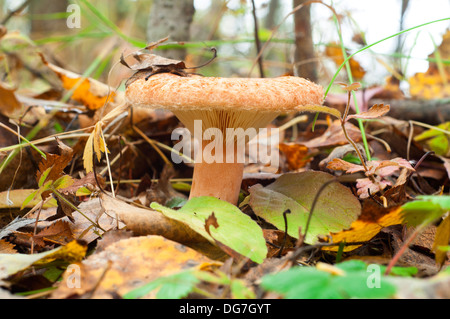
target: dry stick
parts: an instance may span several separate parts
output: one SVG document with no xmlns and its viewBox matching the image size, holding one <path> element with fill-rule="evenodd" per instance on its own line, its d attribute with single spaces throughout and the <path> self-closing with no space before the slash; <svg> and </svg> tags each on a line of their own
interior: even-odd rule
<svg viewBox="0 0 450 319">
<path fill-rule="evenodd" d="M 33 0 L 28 0 L 23 3 L 17 9 L 9 11 L 8 15 L 0 22 L 1 25 L 4 25 L 15 15 L 22 12 L 30 3 Z"/>
<path fill-rule="evenodd" d="M 30 254 L 33 254 L 34 252 L 34 236 L 36 235 L 37 231 L 37 227 L 41 211 L 42 211 L 43 203 L 44 205 L 44 200 L 41 200 L 41 204 L 38 211 L 36 218 L 35 225 L 33 231 L 33 237 L 31 237 L 31 249 Z"/>
<path fill-rule="evenodd" d="M 257 60 L 259 67 L 260 77 L 263 78 L 265 77 L 264 74 L 263 64 L 262 57 L 263 56 L 258 53 L 261 51 L 261 44 L 259 36 L 259 30 L 257 17 L 256 12 L 255 0 L 251 0 L 252 4 L 252 12 L 254 23 L 254 30 L 255 42 L 258 55 Z"/>
<path fill-rule="evenodd" d="M 283 251 L 286 244 L 287 238 L 288 223 L 287 222 L 287 214 L 290 214 L 292 210 L 288 209 L 287 210 L 283 212 L 283 216 L 285 224 L 285 232 L 282 245 L 281 246 L 277 255 L 277 257 L 280 257 L 282 252 Z"/>
<path fill-rule="evenodd" d="M 425 227 L 425 225 L 419 225 L 403 244 L 401 248 L 399 250 L 390 261 L 385 271 L 385 275 L 389 275 L 392 269 L 398 261 L 400 258 L 406 251 L 415 238 L 420 234 Z"/>
<path fill-rule="evenodd" d="M 333 179 L 326 182 L 322 185 L 318 191 L 315 196 L 309 213 L 308 218 L 306 225 L 304 235 L 304 237 L 305 239 L 309 228 L 309 226 L 313 213 L 313 212 L 318 201 L 318 199 L 322 191 L 330 184 L 334 182 L 337 182 L 338 180 L 337 178 L 333 178 Z"/>
<path fill-rule="evenodd" d="M 134 125 L 132 125 L 132 128 L 145 140 L 149 143 L 160 156 L 162 158 L 166 165 L 173 166 L 173 165 L 163 153 L 155 142 L 155 141 L 147 137 L 139 128 Z"/>
</svg>

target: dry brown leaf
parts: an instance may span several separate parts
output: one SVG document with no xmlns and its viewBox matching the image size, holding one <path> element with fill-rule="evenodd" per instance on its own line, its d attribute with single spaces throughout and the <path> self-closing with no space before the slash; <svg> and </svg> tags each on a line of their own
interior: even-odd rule
<svg viewBox="0 0 450 319">
<path fill-rule="evenodd" d="M 305 146 L 301 144 L 295 143 L 280 143 L 278 146 L 281 152 L 285 155 L 286 161 L 290 170 L 295 170 L 299 169 L 303 167 L 313 159 L 307 155 L 309 149 Z"/>
<path fill-rule="evenodd" d="M 3 239 L 0 239 L 0 254 L 16 254 L 17 252 L 14 247 L 15 247 L 15 245 Z"/>
<path fill-rule="evenodd" d="M 73 150 L 58 139 L 57 138 L 58 146 L 60 151 L 60 155 L 54 154 L 46 154 L 47 158 L 42 160 L 39 164 L 39 169 L 37 173 L 37 178 L 38 182 L 43 173 L 49 168 L 52 168 L 45 181 L 55 181 L 59 178 L 64 175 L 64 170 L 69 163 L 72 159 L 73 155 Z"/>
<path fill-rule="evenodd" d="M 343 160 L 339 158 L 335 158 L 328 162 L 328 163 L 326 167 L 327 168 L 331 170 L 340 170 L 344 171 L 349 174 L 355 173 L 357 172 L 364 171 L 364 167 L 361 165 L 351 163 Z"/>
<path fill-rule="evenodd" d="M 331 126 L 320 136 L 316 138 L 300 143 L 309 148 L 314 148 L 327 147 L 339 145 L 345 145 L 349 143 L 343 132 L 340 119 L 332 122 Z M 345 127 L 350 138 L 356 143 L 361 141 L 361 133 L 358 127 L 346 121 Z"/>
<path fill-rule="evenodd" d="M 80 268 L 79 275 L 81 276 L 79 288 L 70 288 L 69 282 L 71 274 L 65 274 L 57 290 L 51 294 L 52 299 L 73 298 L 97 298 L 108 299 L 120 296 L 157 278 L 169 275 L 191 268 L 200 268 L 206 263 L 215 263 L 206 257 L 187 247 L 159 236 L 144 236 L 121 240 L 108 246 L 101 253 L 95 253 L 79 264 Z"/>
<path fill-rule="evenodd" d="M 13 119 L 17 119 L 23 114 L 24 110 L 22 103 L 20 103 L 15 94 L 15 90 L 7 87 L 4 83 L 0 82 L 0 113 L 9 118 Z"/>
<path fill-rule="evenodd" d="M 45 246 L 45 241 L 60 245 L 64 245 L 68 243 L 74 239 L 73 235 L 68 222 L 60 220 L 58 220 L 32 237 L 34 241 L 38 246 L 43 247 Z"/>
<path fill-rule="evenodd" d="M 330 43 L 330 44 L 326 46 L 325 54 L 329 57 L 335 62 L 336 66 L 339 66 L 345 61 L 342 50 L 339 44 L 337 43 Z M 362 67 L 355 59 L 351 58 L 349 61 L 350 66 L 353 77 L 357 80 L 361 80 L 364 76 L 365 75 L 365 71 Z"/>
<path fill-rule="evenodd" d="M 390 105 L 378 104 L 374 104 L 368 111 L 362 112 L 358 114 L 354 114 L 347 116 L 347 120 L 352 119 L 372 119 L 381 117 L 388 113 L 390 109 Z"/>
</svg>

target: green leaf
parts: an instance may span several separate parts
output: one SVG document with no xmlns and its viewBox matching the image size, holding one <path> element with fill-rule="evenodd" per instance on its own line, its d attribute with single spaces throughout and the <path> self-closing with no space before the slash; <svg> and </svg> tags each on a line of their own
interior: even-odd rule
<svg viewBox="0 0 450 319">
<path fill-rule="evenodd" d="M 54 182 L 52 186 L 56 189 L 61 189 L 66 188 L 70 186 L 74 183 L 74 181 L 72 177 L 68 175 L 63 175 L 63 176 L 59 178 Z"/>
<path fill-rule="evenodd" d="M 179 197 L 176 197 L 172 198 L 165 203 L 166 207 L 171 208 L 179 208 L 183 206 L 187 201 L 187 199 Z"/>
<path fill-rule="evenodd" d="M 299 238 L 299 228 L 304 233 L 311 208 L 316 194 L 323 185 L 333 179 L 332 175 L 322 172 L 307 171 L 309 172 L 283 174 L 273 183 L 265 187 L 255 185 L 249 189 L 250 195 L 249 203 L 255 214 L 281 230 L 285 230 L 284 212 L 289 209 L 291 213 L 286 215 L 289 235 L 295 238 Z M 315 206 L 305 240 L 306 243 L 313 243 L 317 241 L 317 236 L 339 231 L 349 228 L 352 222 L 357 219 L 361 211 L 361 206 L 359 201 L 348 188 L 337 182 L 333 182 L 327 185 L 321 193 Z"/>
<path fill-rule="evenodd" d="M 187 296 L 200 281 L 193 273 L 191 270 L 181 272 L 167 276 L 158 278 L 147 284 L 129 292 L 122 297 L 125 299 L 135 299 L 140 298 L 146 295 L 155 289 L 160 288 L 155 296 L 159 299 L 180 299 Z"/>
<path fill-rule="evenodd" d="M 50 167 L 48 168 L 44 171 L 40 177 L 38 182 L 38 186 L 41 187 L 44 183 L 52 168 L 53 167 Z"/>
<path fill-rule="evenodd" d="M 35 190 L 26 197 L 22 204 L 21 209 L 24 209 L 31 201 L 35 199 L 39 190 Z"/>
<path fill-rule="evenodd" d="M 431 150 L 435 152 L 438 156 L 439 155 L 445 156 L 447 153 L 449 149 L 449 141 L 446 135 L 442 134 L 432 139 L 427 143 Z"/>
<path fill-rule="evenodd" d="M 396 290 L 395 286 L 387 281 L 380 275 L 379 285 L 376 287 L 371 287 L 368 283 L 371 272 L 367 271 L 367 266 L 364 262 L 355 260 L 337 264 L 334 266 L 346 272 L 342 275 L 336 275 L 329 272 L 310 267 L 296 267 L 280 273 L 267 275 L 262 278 L 262 286 L 264 289 L 278 293 L 289 299 L 332 299 L 355 298 L 361 298 L 365 299 L 372 298 L 387 298 L 393 296 Z"/>
<path fill-rule="evenodd" d="M 417 196 L 418 200 L 406 203 L 402 207 L 402 213 L 405 219 L 409 225 L 413 226 L 417 226 L 431 223 L 441 217 L 445 213 L 450 210 L 450 196 L 446 195 L 440 196 L 426 195 L 428 196 Z"/>
<path fill-rule="evenodd" d="M 151 204 L 151 208 L 160 212 L 167 217 L 184 223 L 214 244 L 215 240 L 227 246 L 240 254 L 249 258 L 256 263 L 260 263 L 266 258 L 267 252 L 267 248 L 262 230 L 249 216 L 243 213 L 235 206 L 225 201 L 212 197 L 197 197 L 189 200 L 183 207 L 178 210 L 174 210 L 163 206 L 155 202 Z M 205 229 L 205 222 L 214 212 L 219 228 L 209 227 L 211 237 Z"/>
<path fill-rule="evenodd" d="M 287 299 L 317 299 L 322 298 L 326 295 L 330 298 L 339 299 L 340 294 L 328 291 L 332 276 L 330 273 L 319 271 L 313 268 L 307 267 L 297 267 L 275 274 L 267 275 L 262 278 L 262 287 L 269 291 L 280 293 Z"/>
</svg>

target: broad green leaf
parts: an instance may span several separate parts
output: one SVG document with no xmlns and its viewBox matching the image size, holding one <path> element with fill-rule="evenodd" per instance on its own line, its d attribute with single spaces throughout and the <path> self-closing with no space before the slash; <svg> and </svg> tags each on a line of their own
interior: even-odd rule
<svg viewBox="0 0 450 319">
<path fill-rule="evenodd" d="M 265 187 L 255 185 L 249 189 L 250 195 L 249 204 L 255 213 L 257 215 L 281 230 L 285 230 L 284 212 L 289 209 L 290 213 L 286 215 L 288 228 L 286 233 L 295 238 L 299 238 L 299 228 L 304 235 L 309 214 L 316 194 L 323 185 L 334 178 L 328 173 L 308 171 L 308 172 L 284 174 L 273 183 Z M 351 223 L 356 220 L 361 211 L 361 206 L 359 201 L 348 188 L 337 182 L 332 182 L 323 189 L 314 208 L 305 242 L 310 243 L 317 242 L 317 235 L 326 235 L 331 232 L 335 233 L 350 227 Z"/>
<path fill-rule="evenodd" d="M 370 276 L 372 276 L 372 272 L 368 270 L 367 265 L 361 261 L 348 261 L 334 266 L 343 270 L 345 274 L 341 275 L 333 274 L 329 272 L 310 267 L 297 267 L 275 274 L 266 275 L 262 279 L 262 287 L 267 290 L 279 293 L 288 299 L 328 299 L 361 298 L 365 299 L 372 298 L 387 298 L 392 297 L 395 293 L 396 289 L 394 285 L 390 283 L 379 273 L 379 279 L 376 286 L 370 285 Z"/>
<path fill-rule="evenodd" d="M 235 206 L 225 201 L 212 197 L 197 197 L 189 200 L 183 207 L 178 210 L 174 210 L 153 202 L 150 207 L 164 214 L 167 217 L 184 223 L 210 241 L 215 244 L 215 240 L 227 246 L 240 254 L 249 258 L 256 263 L 261 263 L 266 257 L 267 253 L 267 249 L 262 230 L 249 216 L 243 213 Z M 214 213 L 219 227 L 217 228 L 210 226 L 211 237 L 205 229 L 205 220 Z"/>
<path fill-rule="evenodd" d="M 189 270 L 167 276 L 158 278 L 147 284 L 129 292 L 122 297 L 125 299 L 135 299 L 140 298 L 146 295 L 155 289 L 160 288 L 155 296 L 159 299 L 179 299 L 185 297 L 192 291 L 196 284 L 201 281 L 194 275 L 192 271 Z"/>
<path fill-rule="evenodd" d="M 450 196 L 446 195 L 438 196 L 426 195 L 428 196 L 418 196 L 416 201 L 412 201 L 407 203 L 402 206 L 402 213 L 405 219 L 409 225 L 413 226 L 417 226 L 430 223 L 438 219 L 445 213 L 450 210 Z"/>
</svg>

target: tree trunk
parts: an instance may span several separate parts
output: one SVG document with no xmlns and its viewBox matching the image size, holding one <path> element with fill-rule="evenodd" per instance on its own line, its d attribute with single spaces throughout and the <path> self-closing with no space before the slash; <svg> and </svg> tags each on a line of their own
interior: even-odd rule
<svg viewBox="0 0 450 319">
<path fill-rule="evenodd" d="M 272 29 L 277 25 L 276 21 L 280 5 L 280 0 L 270 0 L 268 13 L 264 21 L 264 27 L 267 29 Z"/>
<path fill-rule="evenodd" d="M 295 44 L 294 63 L 294 71 L 295 75 L 308 79 L 316 83 L 318 79 L 317 70 L 317 62 L 315 58 L 314 47 L 312 39 L 311 24 L 310 6 L 306 5 L 295 12 L 294 17 Z M 305 0 L 294 0 L 294 8 L 308 1 Z"/>
<path fill-rule="evenodd" d="M 147 32 L 147 39 L 150 43 L 169 36 L 169 41 L 179 41 L 181 42 L 190 40 L 190 27 L 195 11 L 193 0 L 154 0 L 149 16 Z M 182 49 L 172 49 L 170 50 L 162 50 L 158 52 L 159 55 L 178 60 L 184 60 L 186 55 L 186 50 Z"/>
<path fill-rule="evenodd" d="M 33 35 L 40 36 L 44 35 L 48 36 L 50 32 L 51 33 L 64 32 L 69 30 L 66 24 L 66 19 L 61 19 L 39 20 L 33 19 L 31 23 L 31 30 Z M 38 1 L 31 1 L 29 5 L 29 9 L 31 14 L 46 14 L 53 13 L 66 12 L 68 5 L 68 0 L 60 0 L 56 1 L 52 0 L 40 0 Z"/>
</svg>

